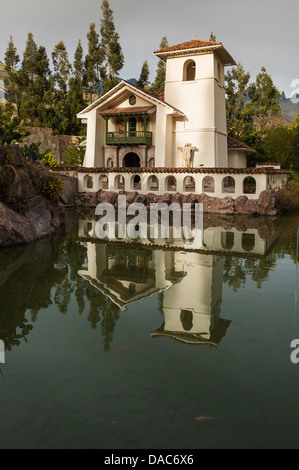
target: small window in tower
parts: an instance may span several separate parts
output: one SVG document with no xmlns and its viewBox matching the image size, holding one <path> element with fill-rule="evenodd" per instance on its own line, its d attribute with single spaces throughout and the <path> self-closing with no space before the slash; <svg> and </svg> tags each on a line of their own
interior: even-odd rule
<svg viewBox="0 0 299 470">
<path fill-rule="evenodd" d="M 196 65 L 194 61 L 193 60 L 189 60 L 184 63 L 183 77 L 183 81 L 194 81 L 196 76 Z"/>
</svg>

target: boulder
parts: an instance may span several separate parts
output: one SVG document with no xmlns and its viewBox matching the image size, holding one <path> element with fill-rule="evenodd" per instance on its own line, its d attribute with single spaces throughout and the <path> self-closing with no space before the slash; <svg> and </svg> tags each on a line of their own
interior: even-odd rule
<svg viewBox="0 0 299 470">
<path fill-rule="evenodd" d="M 4 203 L 0 202 L 0 247 L 4 247 L 9 246 L 15 244 L 23 243 L 27 243 L 32 241 L 37 238 L 37 234 L 29 220 L 25 217 L 15 212 L 8 207 Z"/>
<path fill-rule="evenodd" d="M 236 198 L 235 203 L 235 211 L 239 214 L 256 214 L 257 210 L 257 200 L 250 199 L 249 200 L 247 196 L 240 196 Z"/>
<path fill-rule="evenodd" d="M 273 216 L 277 215 L 279 211 L 278 209 L 276 197 L 274 191 L 265 190 L 261 192 L 257 202 L 257 213 L 261 215 L 266 215 Z"/>
</svg>

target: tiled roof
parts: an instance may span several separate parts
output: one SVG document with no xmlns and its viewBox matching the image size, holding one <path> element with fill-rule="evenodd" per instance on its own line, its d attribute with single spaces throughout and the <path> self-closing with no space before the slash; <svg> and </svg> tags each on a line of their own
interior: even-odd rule
<svg viewBox="0 0 299 470">
<path fill-rule="evenodd" d="M 257 151 L 249 146 L 229 136 L 227 138 L 228 149 L 242 149 L 246 150 L 250 152 L 254 152 L 256 153 Z"/>
<path fill-rule="evenodd" d="M 271 167 L 253 168 L 218 168 L 214 167 L 210 168 L 206 167 L 192 168 L 177 168 L 171 167 L 167 168 L 161 167 L 157 167 L 153 168 L 145 167 L 129 168 L 131 167 L 109 168 L 105 167 L 101 168 L 85 167 L 56 167 L 51 169 L 53 171 L 74 171 L 82 173 L 90 173 L 88 174 L 97 173 L 148 173 L 152 174 L 159 173 L 187 173 L 191 174 L 195 173 L 222 174 L 289 174 L 289 170 L 276 170 Z"/>
<path fill-rule="evenodd" d="M 154 109 L 154 106 L 134 107 L 130 106 L 132 107 L 117 108 L 113 108 L 98 112 L 102 116 L 118 115 L 141 114 L 143 114 L 149 112 L 149 111 Z"/>
<path fill-rule="evenodd" d="M 213 46 L 217 45 L 222 46 L 222 43 L 213 41 L 197 40 L 192 40 L 190 41 L 189 41 L 172 46 L 166 47 L 156 51 L 154 51 L 154 54 L 162 53 L 163 52 L 169 52 L 183 50 L 189 49 L 206 47 Z"/>
<path fill-rule="evenodd" d="M 235 61 L 225 48 L 223 46 L 221 42 L 201 40 L 196 39 L 182 43 L 176 45 L 163 48 L 154 52 L 160 59 L 165 60 L 169 57 L 186 56 L 188 55 L 201 54 L 216 52 L 226 66 L 236 65 Z"/>
</svg>

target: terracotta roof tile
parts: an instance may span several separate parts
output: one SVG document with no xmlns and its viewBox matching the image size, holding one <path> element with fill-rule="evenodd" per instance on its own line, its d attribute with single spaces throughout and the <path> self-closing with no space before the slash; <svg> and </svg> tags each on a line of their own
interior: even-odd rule
<svg viewBox="0 0 299 470">
<path fill-rule="evenodd" d="M 257 153 L 257 151 L 249 146 L 229 136 L 227 138 L 228 149 L 242 149 Z"/>
<path fill-rule="evenodd" d="M 154 51 L 154 54 L 165 52 L 169 52 L 183 50 L 189 49 L 206 47 L 213 46 L 222 46 L 222 43 L 213 41 L 197 40 L 192 40 L 186 42 L 160 49 L 156 51 Z"/>
<path fill-rule="evenodd" d="M 253 168 L 254 167 L 244 168 L 216 168 L 214 167 L 210 168 L 206 167 L 192 168 L 169 168 L 159 167 L 151 168 L 143 167 L 131 168 L 127 167 L 113 168 L 98 168 L 76 167 L 58 167 L 50 169 L 56 172 L 63 171 L 74 171 L 82 173 L 135 173 L 147 173 L 151 174 L 160 173 L 187 173 L 191 174 L 195 173 L 222 174 L 289 174 L 289 170 L 276 170 L 271 167 Z"/>
</svg>

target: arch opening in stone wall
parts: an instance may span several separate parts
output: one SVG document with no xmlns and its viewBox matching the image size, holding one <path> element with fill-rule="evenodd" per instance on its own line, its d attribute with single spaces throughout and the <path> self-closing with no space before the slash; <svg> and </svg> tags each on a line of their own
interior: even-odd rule
<svg viewBox="0 0 299 470">
<path fill-rule="evenodd" d="M 133 152 L 130 152 L 126 154 L 123 159 L 123 167 L 129 167 L 136 168 L 141 166 L 140 163 L 140 158 L 137 154 Z"/>
</svg>

